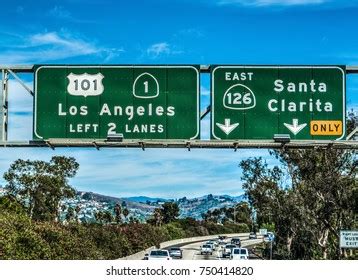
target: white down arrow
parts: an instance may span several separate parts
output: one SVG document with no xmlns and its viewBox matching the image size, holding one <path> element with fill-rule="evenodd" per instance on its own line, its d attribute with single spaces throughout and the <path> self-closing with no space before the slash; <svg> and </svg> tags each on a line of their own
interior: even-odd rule
<svg viewBox="0 0 358 280">
<path fill-rule="evenodd" d="M 284 123 L 285 126 L 295 135 L 297 135 L 307 124 L 305 123 L 298 125 L 298 119 L 293 119 L 293 123 L 291 124 Z"/>
<path fill-rule="evenodd" d="M 239 127 L 239 123 L 230 124 L 231 120 L 229 119 L 225 119 L 225 124 L 216 123 L 217 126 L 227 135 L 229 135 L 238 125 Z"/>
</svg>

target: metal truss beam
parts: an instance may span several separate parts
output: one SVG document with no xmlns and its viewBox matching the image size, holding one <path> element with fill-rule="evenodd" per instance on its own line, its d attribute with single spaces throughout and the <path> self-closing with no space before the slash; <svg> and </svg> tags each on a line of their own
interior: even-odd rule
<svg viewBox="0 0 358 280">
<path fill-rule="evenodd" d="M 13 71 L 15 73 L 33 73 L 34 65 L 0 65 L 0 69 L 9 70 Z"/>
<path fill-rule="evenodd" d="M 12 70 L 13 72 L 18 73 L 30 73 L 34 72 L 34 65 L 0 65 L 0 69 Z M 346 66 L 346 72 L 349 74 L 358 73 L 358 66 Z M 210 71 L 210 65 L 200 65 L 200 72 L 203 73 L 209 73 Z"/>
<path fill-rule="evenodd" d="M 9 69 L 7 70 L 15 79 L 16 80 L 23 86 L 23 88 L 33 96 L 34 96 L 34 94 L 32 90 L 25 84 L 26 83 L 22 81 L 21 78 L 20 78 L 11 70 Z"/>
<path fill-rule="evenodd" d="M 121 142 L 111 142 L 100 139 L 99 140 L 93 139 L 84 140 L 80 139 L 74 139 L 70 140 L 64 139 L 51 139 L 47 141 L 0 142 L 0 147 L 35 147 L 49 147 L 52 149 L 66 147 L 85 147 L 98 149 L 103 148 L 139 148 L 143 150 L 150 148 L 181 148 L 190 150 L 191 149 L 232 149 L 235 151 L 238 149 L 278 149 L 282 148 L 291 149 L 333 148 L 334 149 L 349 149 L 358 150 L 358 141 L 292 141 L 288 143 L 280 143 L 272 141 L 227 141 L 207 140 L 185 141 L 187 140 L 177 141 L 163 141 L 149 140 L 145 141 L 141 140 L 128 140 Z"/>
</svg>

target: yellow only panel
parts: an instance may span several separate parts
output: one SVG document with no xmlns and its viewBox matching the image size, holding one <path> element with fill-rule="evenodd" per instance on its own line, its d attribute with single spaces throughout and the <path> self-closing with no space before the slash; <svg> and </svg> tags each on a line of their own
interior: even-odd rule
<svg viewBox="0 0 358 280">
<path fill-rule="evenodd" d="M 313 135 L 342 135 L 343 129 L 342 121 L 334 120 L 324 120 L 316 121 L 318 120 L 314 121 L 310 121 L 310 134 Z"/>
</svg>

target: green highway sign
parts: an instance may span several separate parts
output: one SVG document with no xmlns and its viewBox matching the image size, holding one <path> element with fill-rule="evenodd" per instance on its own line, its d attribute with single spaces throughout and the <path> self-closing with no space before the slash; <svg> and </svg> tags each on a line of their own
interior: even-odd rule
<svg viewBox="0 0 358 280">
<path fill-rule="evenodd" d="M 105 139 L 112 134 L 122 134 L 124 139 L 199 139 L 200 125 L 199 96 L 199 66 L 141 66 L 37 66 L 35 74 L 34 123 L 34 139 L 43 140 L 52 138 Z"/>
<path fill-rule="evenodd" d="M 275 134 L 289 134 L 291 139 L 304 140 L 339 140 L 345 136 L 345 68 L 336 66 L 216 66 L 211 69 L 211 138 L 225 140 L 245 139 L 252 140 L 272 140 Z"/>
</svg>

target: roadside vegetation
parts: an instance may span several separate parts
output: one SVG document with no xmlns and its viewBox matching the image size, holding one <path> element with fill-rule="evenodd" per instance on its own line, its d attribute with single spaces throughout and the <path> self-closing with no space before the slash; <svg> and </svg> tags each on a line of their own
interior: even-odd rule
<svg viewBox="0 0 358 280">
<path fill-rule="evenodd" d="M 192 219 L 179 219 L 160 226 L 149 224 L 132 223 L 128 224 L 108 224 L 96 223 L 86 224 L 75 222 L 64 224 L 53 221 L 36 221 L 30 218 L 22 206 L 6 197 L 2 197 L 0 201 L 0 259 L 115 259 L 129 255 L 153 246 L 157 246 L 164 241 L 195 236 L 239 232 L 247 228 L 232 224 L 226 226 L 202 221 L 196 221 Z"/>
<path fill-rule="evenodd" d="M 4 175 L 7 183 L 5 187 L 6 195 L 0 197 L 0 259 L 117 259 L 137 252 L 152 246 L 158 246 L 162 242 L 175 239 L 197 236 L 242 232 L 248 232 L 248 225 L 241 223 L 226 222 L 222 224 L 209 220 L 198 221 L 190 218 L 178 219 L 179 211 L 178 205 L 170 201 L 155 210 L 152 217 L 145 223 L 139 223 L 136 219 L 131 219 L 127 222 L 123 222 L 128 214 L 128 209 L 118 204 L 112 209 L 96 213 L 96 222 L 90 223 L 79 223 L 77 217 L 77 209 L 70 209 L 67 213 L 65 221 L 60 221 L 59 216 L 60 203 L 62 199 L 69 198 L 75 196 L 75 190 L 69 185 L 68 180 L 76 175 L 79 166 L 74 158 L 60 157 L 53 157 L 50 162 L 16 160 Z"/>
</svg>

